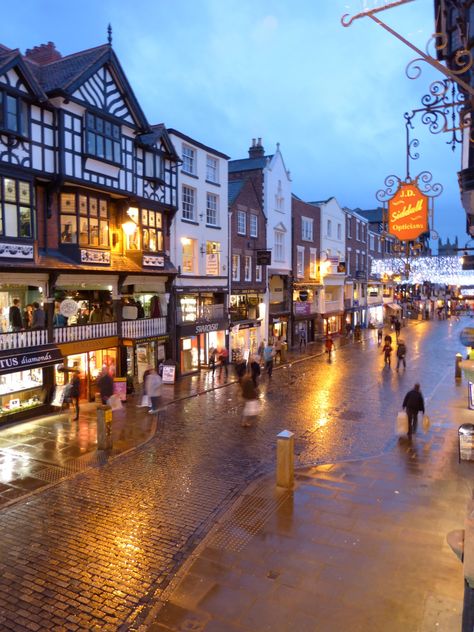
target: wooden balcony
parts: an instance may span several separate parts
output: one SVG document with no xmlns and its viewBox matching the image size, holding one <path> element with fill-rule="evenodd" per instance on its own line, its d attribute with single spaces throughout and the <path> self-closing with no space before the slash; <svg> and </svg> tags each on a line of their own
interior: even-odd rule
<svg viewBox="0 0 474 632">
<path fill-rule="evenodd" d="M 157 317 L 159 318 L 142 319 L 130 321 L 122 321 L 122 330 L 121 334 L 123 338 L 130 338 L 132 339 L 149 337 L 166 334 L 166 317 Z"/>
<path fill-rule="evenodd" d="M 53 329 L 53 343 L 58 344 L 94 339 L 117 336 L 117 322 L 109 322 L 107 323 L 98 323 L 82 325 L 75 325 L 67 327 L 58 327 Z"/>
<path fill-rule="evenodd" d="M 20 332 L 4 333 L 0 334 L 0 351 L 20 349 L 37 347 L 43 345 L 49 344 L 48 335 L 47 330 L 29 330 Z"/>
</svg>

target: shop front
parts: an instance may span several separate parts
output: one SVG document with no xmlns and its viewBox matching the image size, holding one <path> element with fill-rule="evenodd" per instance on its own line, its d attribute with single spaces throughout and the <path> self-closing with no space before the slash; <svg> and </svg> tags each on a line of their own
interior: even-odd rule
<svg viewBox="0 0 474 632">
<path fill-rule="evenodd" d="M 233 363 L 240 356 L 247 360 L 250 354 L 257 352 L 259 346 L 262 341 L 261 332 L 261 321 L 257 320 L 252 321 L 242 321 L 231 325 L 230 334 L 230 343 L 232 351 L 231 360 Z"/>
<path fill-rule="evenodd" d="M 283 341 L 287 341 L 288 331 L 289 315 L 278 315 L 278 316 L 270 314 L 269 319 L 269 339 L 275 341 L 277 338 Z"/>
<path fill-rule="evenodd" d="M 159 367 L 160 363 L 167 359 L 166 350 L 170 338 L 166 335 L 153 338 L 130 340 L 126 339 L 122 341 L 122 347 L 125 360 L 125 370 L 128 382 L 142 384 L 143 382 L 143 375 L 146 370 L 152 367 Z"/>
<path fill-rule="evenodd" d="M 331 335 L 341 333 L 343 330 L 342 326 L 343 322 L 343 312 L 334 312 L 330 313 L 323 314 L 322 320 L 323 324 L 323 336 Z"/>
<path fill-rule="evenodd" d="M 380 305 L 370 305 L 367 307 L 368 317 L 369 326 L 372 327 L 377 328 L 383 325 L 384 320 L 383 305 L 379 304 Z"/>
<path fill-rule="evenodd" d="M 62 359 L 61 351 L 55 346 L 50 345 L 26 351 L 9 351 L 0 353 L 0 424 L 9 423 L 34 417 L 49 410 L 49 400 L 53 385 L 53 365 Z"/>
<path fill-rule="evenodd" d="M 213 322 L 203 322 L 177 326 L 178 355 L 179 369 L 181 375 L 199 371 L 203 367 L 209 366 L 209 350 L 213 348 L 221 349 L 228 346 L 227 338 L 229 325 L 227 320 L 220 320 Z"/>
</svg>

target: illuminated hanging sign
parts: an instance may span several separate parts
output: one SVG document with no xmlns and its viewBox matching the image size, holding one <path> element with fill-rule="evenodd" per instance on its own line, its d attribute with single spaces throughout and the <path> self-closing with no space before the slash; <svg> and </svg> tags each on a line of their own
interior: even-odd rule
<svg viewBox="0 0 474 632">
<path fill-rule="evenodd" d="M 415 184 L 409 183 L 403 183 L 400 187 L 395 195 L 388 201 L 388 232 L 397 238 L 401 241 L 415 240 L 423 233 L 428 231 L 428 197 L 422 193 Z"/>
</svg>

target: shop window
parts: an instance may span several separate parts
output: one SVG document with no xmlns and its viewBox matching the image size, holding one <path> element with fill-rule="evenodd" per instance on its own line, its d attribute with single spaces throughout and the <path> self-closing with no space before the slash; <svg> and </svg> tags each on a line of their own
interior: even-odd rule
<svg viewBox="0 0 474 632">
<path fill-rule="evenodd" d="M 121 131 L 120 126 L 109 121 L 100 116 L 95 115 L 87 112 L 85 122 L 86 146 L 88 154 L 96 158 L 119 164 L 121 163 Z"/>
<path fill-rule="evenodd" d="M 143 251 L 159 252 L 163 251 L 162 213 L 157 211 L 141 209 L 142 235 Z"/>
<path fill-rule="evenodd" d="M 185 295 L 180 297 L 179 301 L 180 317 L 180 322 L 195 322 L 197 318 L 197 297 L 190 295 Z"/>
<path fill-rule="evenodd" d="M 34 223 L 33 206 L 33 198 L 31 184 L 28 182 L 11 178 L 2 177 L 0 180 L 0 201 L 1 205 L 0 224 L 0 234 L 7 237 L 25 239 L 32 239 L 34 234 L 33 221 Z"/>
<path fill-rule="evenodd" d="M 193 273 L 197 272 L 196 258 L 197 242 L 195 239 L 185 238 L 181 238 L 182 251 L 181 256 L 181 271 L 184 273 Z"/>
<path fill-rule="evenodd" d="M 232 255 L 232 281 L 236 281 L 236 282 L 240 281 L 240 255 Z"/>
<path fill-rule="evenodd" d="M 79 244 L 83 246 L 89 246 L 105 248 L 109 248 L 109 216 L 108 201 L 94 195 L 71 193 L 62 193 L 60 204 L 60 240 L 62 244 Z"/>
<path fill-rule="evenodd" d="M 206 275 L 219 275 L 220 269 L 220 243 L 208 241 L 206 244 Z"/>
<path fill-rule="evenodd" d="M 0 376 L 0 418 L 6 415 L 17 413 L 29 408 L 35 407 L 44 403 L 43 378 L 43 372 L 41 368 L 22 371 Z"/>
</svg>

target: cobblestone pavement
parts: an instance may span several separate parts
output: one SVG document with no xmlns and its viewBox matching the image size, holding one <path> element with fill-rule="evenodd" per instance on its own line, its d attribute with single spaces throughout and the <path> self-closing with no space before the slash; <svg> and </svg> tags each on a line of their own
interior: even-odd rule
<svg viewBox="0 0 474 632">
<path fill-rule="evenodd" d="M 137 628 L 184 561 L 213 523 L 254 477 L 273 468 L 276 434 L 284 428 L 295 431 L 299 466 L 378 455 L 394 446 L 393 423 L 404 393 L 419 379 L 429 407 L 442 378 L 454 370 L 454 355 L 459 349 L 458 332 L 467 323 L 423 322 L 403 330 L 408 349 L 406 373 L 383 367 L 381 354 L 374 338 L 338 349 L 330 364 L 323 355 L 274 372 L 272 381 L 262 380 L 263 411 L 257 423 L 249 429 L 240 426 L 241 405 L 237 384 L 169 405 L 153 438 L 135 451 L 5 508 L 0 514 L 2 537 L 0 544 L 0 630 L 127 630 Z M 454 385 L 437 412 L 440 416 L 448 414 L 450 398 L 457 397 Z"/>
</svg>

